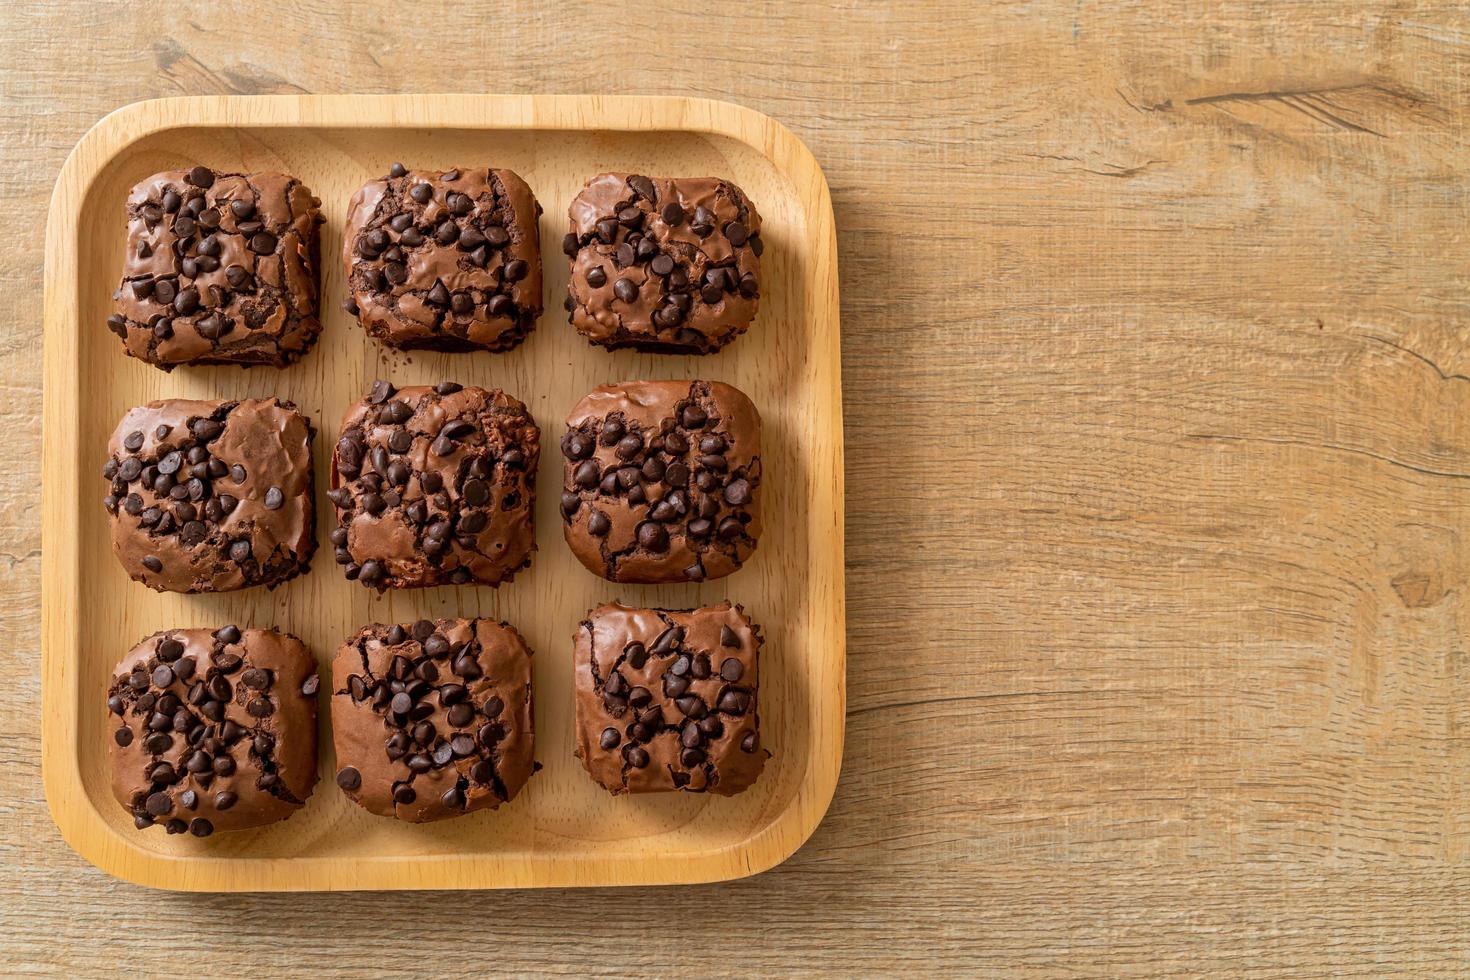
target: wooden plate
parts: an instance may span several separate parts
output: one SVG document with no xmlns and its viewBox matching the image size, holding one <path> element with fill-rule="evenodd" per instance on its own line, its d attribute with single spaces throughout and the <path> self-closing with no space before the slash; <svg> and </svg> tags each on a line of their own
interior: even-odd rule
<svg viewBox="0 0 1470 980">
<path fill-rule="evenodd" d="M 842 447 L 835 233 L 828 189 L 814 158 L 785 128 L 757 112 L 718 102 L 675 98 L 444 96 L 185 97 L 130 105 L 106 117 L 80 141 L 61 171 L 51 204 L 46 238 L 43 553 L 43 768 L 50 811 L 70 846 L 109 874 L 157 887 L 194 890 L 469 888 L 702 882 L 751 875 L 783 861 L 811 834 L 830 802 L 840 767 L 845 699 Z M 305 809 L 275 827 L 200 840 L 137 830 L 109 792 L 103 696 L 112 666 L 140 637 L 167 627 L 273 625 L 302 637 L 325 665 L 343 638 L 362 624 L 454 615 L 489 616 L 515 623 L 535 649 L 536 756 L 545 766 L 515 801 L 501 809 L 419 827 L 368 815 L 323 777 Z M 531 567 L 502 589 L 448 587 L 378 595 L 343 578 L 325 541 L 334 521 L 320 520 L 313 571 L 278 589 L 203 596 L 160 595 L 131 582 L 111 554 L 102 504 L 105 439 L 127 407 L 161 397 L 291 399 L 315 420 L 319 514 L 329 514 L 324 478 L 341 413 L 379 375 L 405 385 L 446 379 L 507 390 L 526 401 L 543 429 L 544 456 L 538 486 L 538 550 Z M 281 169 L 300 177 L 322 198 L 325 330 L 320 345 L 290 369 L 182 368 L 168 374 L 126 357 L 104 322 L 120 271 L 126 190 L 149 173 L 199 164 L 227 170 Z M 750 394 L 765 418 L 764 534 L 752 562 L 727 579 L 692 586 L 615 586 L 585 572 L 563 543 L 557 509 L 562 421 L 575 400 L 597 384 L 632 378 L 723 379 Z M 761 700 L 763 733 L 773 755 L 755 788 L 734 799 L 685 794 L 611 798 L 590 781 L 573 755 L 571 633 L 587 608 L 616 596 L 634 604 L 685 607 L 733 599 L 765 627 Z M 344 290 L 337 256 L 350 193 L 397 160 L 414 167 L 502 166 L 523 174 L 542 204 L 547 313 L 524 345 L 508 354 L 400 354 L 379 348 L 338 306 Z M 762 304 L 756 324 L 722 353 L 704 359 L 591 349 L 567 324 L 562 308 L 567 263 L 559 251 L 569 201 L 589 176 L 612 168 L 669 176 L 720 175 L 736 180 L 756 202 L 764 220 Z M 324 710 L 322 774 L 335 772 Z"/>
</svg>

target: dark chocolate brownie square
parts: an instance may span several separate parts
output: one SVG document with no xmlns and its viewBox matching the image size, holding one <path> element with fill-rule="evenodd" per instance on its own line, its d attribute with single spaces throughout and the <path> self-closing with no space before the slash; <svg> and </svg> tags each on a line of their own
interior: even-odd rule
<svg viewBox="0 0 1470 980">
<path fill-rule="evenodd" d="M 649 352 L 714 353 L 747 329 L 756 314 L 759 292 L 759 258 L 763 251 L 760 214 L 737 185 L 717 178 L 657 178 L 608 172 L 592 179 L 570 206 L 570 230 L 562 245 L 572 264 L 567 305 L 571 323 L 592 343 L 611 349 L 630 347 Z"/>
<path fill-rule="evenodd" d="M 541 209 L 525 182 L 511 170 L 461 167 L 447 172 L 409 171 L 395 163 L 387 176 L 366 183 L 351 200 L 344 239 L 344 258 L 350 296 L 347 304 L 371 337 L 389 346 L 404 349 L 507 351 L 530 333 L 542 309 L 542 277 L 538 222 Z"/>
<path fill-rule="evenodd" d="M 188 832 L 203 838 L 216 831 L 248 829 L 283 820 L 305 804 L 317 780 L 317 671 L 315 659 L 297 637 L 279 632 L 227 626 L 218 630 L 192 629 L 162 631 L 142 641 L 118 664 L 108 690 L 112 786 L 115 797 L 132 815 L 139 830 L 159 823 L 171 834 Z"/>
<path fill-rule="evenodd" d="M 434 386 L 397 388 L 376 380 L 366 398 L 348 409 L 334 455 L 331 497 L 340 524 L 330 537 L 348 578 L 379 589 L 472 584 L 498 585 L 528 565 L 534 545 L 534 477 L 539 458 L 539 430 L 523 403 L 503 392 L 444 382 Z"/>
<path fill-rule="evenodd" d="M 128 231 L 122 280 L 107 326 L 123 339 L 127 353 L 167 370 L 179 364 L 225 364 L 286 366 L 307 351 L 319 336 L 319 200 L 297 179 L 282 173 L 224 173 L 197 166 L 190 170 L 155 174 L 134 187 L 127 202 Z"/>
<path fill-rule="evenodd" d="M 721 578 L 739 568 L 755 549 L 760 530 L 758 495 L 762 474 L 759 414 L 741 391 L 718 381 L 633 381 L 599 387 L 581 400 L 569 415 L 561 449 L 566 459 L 561 505 L 566 541 L 588 569 L 614 582 L 663 583 Z"/>
<path fill-rule="evenodd" d="M 759 777 L 769 753 L 762 748 L 759 730 L 757 657 L 763 640 L 740 606 L 728 602 L 695 610 L 638 609 L 610 603 L 592 610 L 575 635 L 575 662 L 577 753 L 591 777 L 614 794 L 679 790 L 734 795 L 748 788 Z"/>
<path fill-rule="evenodd" d="M 102 476 L 111 483 L 103 502 L 110 516 L 113 551 L 131 577 L 155 590 L 188 593 L 229 591 L 257 585 L 275 586 L 305 571 L 315 550 L 311 423 L 290 404 L 274 399 L 227 401 L 162 400 L 128 410 L 111 437 Z"/>
<path fill-rule="evenodd" d="M 533 760 L 533 712 L 530 650 L 514 627 L 485 619 L 445 619 L 400 625 L 370 624 L 342 645 L 333 662 L 332 720 L 337 761 L 336 783 L 352 800 L 373 813 L 421 823 L 497 806 L 514 798 L 537 767 Z"/>
</svg>

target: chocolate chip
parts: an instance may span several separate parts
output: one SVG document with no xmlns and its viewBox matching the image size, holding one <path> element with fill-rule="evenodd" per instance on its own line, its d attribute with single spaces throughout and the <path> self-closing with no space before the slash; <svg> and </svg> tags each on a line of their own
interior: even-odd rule
<svg viewBox="0 0 1470 980">
<path fill-rule="evenodd" d="M 684 208 L 677 202 L 671 201 L 663 205 L 660 213 L 663 221 L 671 227 L 679 225 L 684 220 L 685 214 Z"/>
<path fill-rule="evenodd" d="M 417 203 L 422 204 L 426 204 L 433 198 L 433 190 L 431 185 L 427 183 L 417 183 L 409 191 L 410 198 Z"/>
<path fill-rule="evenodd" d="M 652 522 L 644 522 L 638 526 L 636 534 L 639 546 L 648 552 L 661 553 L 668 551 L 670 542 L 667 530 L 660 524 Z"/>
<path fill-rule="evenodd" d="M 655 188 L 651 179 L 643 175 L 630 175 L 626 181 L 627 187 L 639 198 L 651 203 L 655 202 Z"/>
<path fill-rule="evenodd" d="M 197 288 L 190 286 L 178 292 L 173 301 L 173 307 L 180 315 L 187 315 L 198 309 L 200 304 L 200 294 Z"/>
<path fill-rule="evenodd" d="M 742 715 L 748 708 L 750 699 L 748 694 L 742 691 L 734 689 L 727 689 L 720 695 L 717 706 L 720 711 L 736 715 Z"/>
<path fill-rule="evenodd" d="M 752 495 L 751 484 L 745 478 L 735 478 L 725 487 L 724 495 L 727 502 L 735 506 L 742 506 L 749 503 Z"/>
<path fill-rule="evenodd" d="M 666 254 L 661 254 L 654 257 L 650 264 L 650 268 L 656 275 L 663 276 L 667 276 L 673 271 L 675 263 L 672 257 Z"/>
<path fill-rule="evenodd" d="M 280 487 L 272 486 L 268 488 L 264 498 L 264 505 L 267 510 L 276 510 L 282 508 L 284 501 L 284 496 Z"/>
<path fill-rule="evenodd" d="M 185 181 L 193 186 L 206 189 L 212 186 L 215 180 L 214 172 L 203 166 L 195 166 L 185 175 Z"/>
<path fill-rule="evenodd" d="M 619 278 L 614 284 L 614 293 L 619 300 L 626 303 L 631 303 L 636 300 L 638 293 L 638 288 L 632 281 L 626 278 Z"/>
<path fill-rule="evenodd" d="M 643 448 L 643 439 L 639 434 L 630 432 L 620 439 L 616 447 L 616 453 L 622 460 L 632 460 Z"/>
<path fill-rule="evenodd" d="M 697 720 L 706 716 L 708 712 L 708 707 L 702 699 L 692 694 L 687 694 L 675 700 L 675 705 L 686 717 Z"/>
</svg>

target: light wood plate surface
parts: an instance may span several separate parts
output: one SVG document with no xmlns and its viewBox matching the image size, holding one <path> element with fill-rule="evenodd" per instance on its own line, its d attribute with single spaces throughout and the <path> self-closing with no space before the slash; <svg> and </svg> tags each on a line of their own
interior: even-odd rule
<svg viewBox="0 0 1470 980">
<path fill-rule="evenodd" d="M 468 888 L 697 882 L 751 875 L 785 860 L 815 828 L 831 799 L 841 762 L 845 701 L 842 446 L 835 234 L 827 183 L 811 155 L 785 128 L 759 113 L 719 102 L 678 98 L 438 96 L 187 97 L 135 104 L 111 114 L 88 133 L 66 161 L 52 199 L 46 238 L 43 506 L 43 766 L 50 811 L 70 846 L 110 874 L 157 887 L 194 890 Z M 304 810 L 275 827 L 200 840 L 137 832 L 109 792 L 103 702 L 111 666 L 140 638 L 164 627 L 275 626 L 305 639 L 324 666 L 342 639 L 362 624 L 456 615 L 502 618 L 519 627 L 535 651 L 536 756 L 545 766 L 515 801 L 501 809 L 419 827 L 368 815 L 338 792 L 324 711 L 321 781 Z M 507 390 L 525 401 L 544 431 L 532 567 L 503 588 L 444 588 L 377 595 L 343 578 L 324 539 L 334 524 L 325 495 L 328 459 L 342 412 L 378 376 L 406 385 L 446 379 Z M 227 170 L 282 169 L 304 180 L 322 200 L 324 336 L 317 347 L 290 369 L 182 368 L 169 374 L 127 357 L 104 323 L 121 266 L 127 188 L 149 173 L 196 164 Z M 320 549 L 310 573 L 278 589 L 203 596 L 160 595 L 130 581 L 109 550 L 101 473 L 108 433 L 127 407 L 161 397 L 241 398 L 271 395 L 295 401 L 316 423 Z M 564 546 L 557 510 L 562 419 L 580 395 L 602 382 L 662 377 L 726 380 L 748 393 L 764 415 L 764 534 L 753 561 L 729 578 L 697 586 L 617 586 L 588 574 Z M 681 608 L 732 598 L 765 628 L 761 699 L 763 733 L 773 755 L 755 788 L 733 799 L 681 794 L 612 799 L 590 781 L 573 755 L 571 632 L 589 606 L 608 599 Z M 343 294 L 339 247 L 350 193 L 397 159 L 412 167 L 501 166 L 523 175 L 541 201 L 546 313 L 526 343 L 508 354 L 396 353 L 379 347 L 337 306 Z M 762 211 L 765 249 L 761 311 L 752 329 L 721 353 L 703 359 L 593 350 L 564 321 L 565 261 L 559 250 L 569 201 L 588 177 L 610 168 L 673 176 L 720 175 L 740 183 Z"/>
</svg>

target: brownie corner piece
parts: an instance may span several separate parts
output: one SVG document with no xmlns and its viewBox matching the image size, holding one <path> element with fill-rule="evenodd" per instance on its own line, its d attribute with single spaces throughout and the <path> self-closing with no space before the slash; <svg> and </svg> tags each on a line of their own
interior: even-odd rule
<svg viewBox="0 0 1470 980">
<path fill-rule="evenodd" d="M 338 769 L 334 781 L 348 797 L 371 813 L 419 823 L 497 807 L 515 797 L 535 771 L 531 651 L 518 631 L 508 624 L 486 619 L 440 619 L 393 625 L 371 624 L 347 639 L 333 660 L 331 713 Z"/>
<path fill-rule="evenodd" d="M 113 552 L 131 578 L 157 591 L 190 593 L 230 591 L 260 585 L 274 587 L 306 571 L 315 550 L 314 477 L 311 448 L 315 433 L 310 421 L 290 403 L 271 398 L 234 401 L 162 400 L 128 410 L 110 437 L 102 477 L 110 483 L 103 503 L 109 515 Z"/>
<path fill-rule="evenodd" d="M 454 382 L 398 388 L 383 380 L 375 382 L 364 399 L 348 408 L 334 452 L 331 497 L 339 522 L 331 537 L 336 559 L 349 579 L 377 589 L 478 584 L 497 586 L 528 565 L 534 548 L 534 483 L 541 433 L 523 403 L 503 391 L 461 386 Z"/>
<path fill-rule="evenodd" d="M 167 370 L 182 364 L 289 365 L 307 351 L 319 337 L 319 250 L 320 202 L 302 182 L 282 172 L 229 173 L 198 166 L 186 171 L 164 171 L 135 184 L 126 203 L 127 231 L 122 275 L 107 326 L 121 338 L 128 354 Z"/>
<path fill-rule="evenodd" d="M 691 610 L 632 608 L 614 602 L 591 610 L 575 634 L 575 702 L 577 753 L 589 775 L 612 794 L 670 791 L 708 792 L 729 796 L 743 792 L 757 780 L 770 753 L 762 747 L 759 727 L 757 659 L 764 640 L 740 606 L 727 603 Z"/>
<path fill-rule="evenodd" d="M 446 172 L 411 170 L 395 163 L 386 176 L 367 182 L 351 199 L 342 249 L 349 292 L 347 306 L 370 336 L 389 347 L 457 352 L 475 350 L 498 352 L 512 349 L 530 333 L 542 310 L 542 275 L 538 218 L 542 209 L 524 180 L 510 169 L 456 168 Z"/>
<path fill-rule="evenodd" d="M 285 819 L 305 804 L 317 781 L 317 666 L 313 655 L 297 637 L 271 629 L 240 629 L 231 625 L 215 630 L 183 629 L 158 632 L 137 644 L 114 669 L 107 694 L 112 791 L 117 801 L 131 813 L 138 830 L 162 825 L 168 833 L 205 837 L 217 832 L 250 829 Z"/>
<path fill-rule="evenodd" d="M 761 531 L 759 498 L 762 475 L 760 416 L 748 397 L 732 386 L 719 382 L 697 381 L 631 381 L 599 387 L 582 399 L 569 415 L 561 447 L 566 462 L 560 507 L 565 540 L 586 568 L 610 581 L 639 584 L 699 581 L 727 576 L 742 566 L 755 550 Z"/>
<path fill-rule="evenodd" d="M 699 354 L 716 352 L 746 330 L 756 315 L 759 297 L 760 257 L 764 250 L 759 213 L 744 192 L 732 182 L 718 178 L 654 178 L 637 174 L 605 173 L 591 179 L 569 208 L 570 229 L 562 244 L 571 266 L 567 307 L 571 324 L 592 343 L 609 349 L 632 348 L 648 352 Z"/>
</svg>

